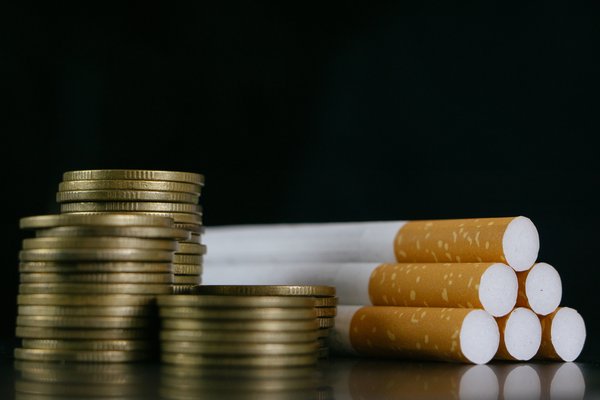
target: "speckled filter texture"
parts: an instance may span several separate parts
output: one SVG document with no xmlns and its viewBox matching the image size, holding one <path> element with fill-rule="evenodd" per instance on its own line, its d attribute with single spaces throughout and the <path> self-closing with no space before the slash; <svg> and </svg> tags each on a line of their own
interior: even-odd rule
<svg viewBox="0 0 600 400">
<path fill-rule="evenodd" d="M 504 254 L 502 241 L 504 233 L 508 225 L 515 217 L 495 218 L 448 220 L 414 221 L 406 223 L 399 231 L 395 239 L 394 247 L 396 258 L 399 262 L 453 262 L 457 263 L 468 262 L 506 262 Z"/>
<path fill-rule="evenodd" d="M 430 263 L 416 264 L 402 263 L 400 264 L 383 264 L 379 266 L 372 272 L 369 282 L 369 296 L 373 305 L 421 307 L 448 307 L 471 308 L 483 308 L 479 298 L 479 283 L 483 274 L 493 263 Z"/>
<path fill-rule="evenodd" d="M 442 308 L 384 307 L 373 306 L 361 307 L 354 315 L 350 325 L 350 341 L 354 349 L 361 355 L 391 358 L 398 357 L 467 362 L 460 348 L 460 331 L 463 320 L 473 309 Z"/>
</svg>

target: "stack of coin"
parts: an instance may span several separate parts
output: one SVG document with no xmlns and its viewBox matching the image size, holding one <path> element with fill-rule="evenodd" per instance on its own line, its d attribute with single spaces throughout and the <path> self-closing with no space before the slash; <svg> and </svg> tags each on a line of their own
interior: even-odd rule
<svg viewBox="0 0 600 400">
<path fill-rule="evenodd" d="M 195 288 L 195 292 L 200 294 L 207 295 L 246 296 L 275 296 L 298 297 L 310 297 L 314 298 L 315 304 L 315 311 L 318 318 L 319 326 L 319 354 L 320 358 L 327 358 L 329 354 L 328 339 L 330 332 L 334 325 L 337 307 L 337 300 L 335 287 L 329 286 L 296 285 L 206 285 Z"/>
<path fill-rule="evenodd" d="M 264 296 L 220 296 L 173 295 L 159 296 L 158 302 L 162 328 L 160 335 L 161 343 L 161 357 L 163 362 L 172 364 L 207 367 L 254 367 L 258 368 L 271 367 L 297 367 L 315 364 L 318 356 L 318 325 L 313 298 Z"/>
<path fill-rule="evenodd" d="M 172 227 L 173 221 L 165 217 L 127 214 L 71 215 L 60 214 L 21 218 L 21 229 L 36 229 L 36 238 L 25 239 L 20 254 L 20 279 L 16 336 L 22 339 L 22 347 L 15 349 L 15 357 L 20 360 L 37 361 L 65 361 L 120 362 L 143 360 L 152 356 L 156 347 L 156 328 L 157 322 L 155 304 L 156 295 L 171 293 L 173 255 L 178 245 L 176 240 L 189 238 L 189 232 Z"/>
<path fill-rule="evenodd" d="M 65 172 L 58 189 L 57 200 L 61 205 L 61 212 L 73 214 L 92 214 L 116 212 L 137 213 L 173 218 L 175 227 L 187 230 L 191 233 L 189 238 L 181 242 L 180 251 L 176 252 L 174 260 L 174 293 L 189 293 L 194 286 L 201 283 L 202 265 L 202 257 L 206 250 L 205 246 L 201 245 L 202 221 L 202 210 L 198 203 L 205 177 L 199 174 L 187 172 L 140 170 L 82 170 Z"/>
</svg>

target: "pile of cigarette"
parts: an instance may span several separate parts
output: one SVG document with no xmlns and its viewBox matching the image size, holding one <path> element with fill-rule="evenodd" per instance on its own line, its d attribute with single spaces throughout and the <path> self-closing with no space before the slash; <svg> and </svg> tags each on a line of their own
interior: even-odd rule
<svg viewBox="0 0 600 400">
<path fill-rule="evenodd" d="M 561 279 L 554 266 L 537 260 L 539 247 L 538 230 L 529 218 L 519 217 L 446 220 L 212 227 L 207 229 L 206 242 L 212 249 L 206 260 L 205 279 L 206 284 L 226 285 L 327 285 L 336 286 L 340 305 L 330 346 L 337 353 L 379 357 L 444 360 L 484 364 L 493 359 L 526 361 L 533 358 L 572 361 L 582 352 L 586 334 L 584 321 L 575 309 L 559 306 L 562 295 Z"/>
</svg>

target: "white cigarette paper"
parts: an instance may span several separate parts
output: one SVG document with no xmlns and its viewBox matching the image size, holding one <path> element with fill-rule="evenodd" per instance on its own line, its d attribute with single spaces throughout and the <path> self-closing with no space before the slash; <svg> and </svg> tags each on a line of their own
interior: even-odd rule
<svg viewBox="0 0 600 400">
<path fill-rule="evenodd" d="M 206 262 L 296 262 L 300 261 L 307 262 L 452 262 L 456 263 L 475 262 L 501 262 L 509 265 L 518 271 L 528 270 L 536 260 L 539 248 L 538 232 L 532 222 L 526 217 L 417 221 L 366 222 L 317 224 L 231 226 L 208 228 L 204 238 L 209 250 Z"/>
</svg>

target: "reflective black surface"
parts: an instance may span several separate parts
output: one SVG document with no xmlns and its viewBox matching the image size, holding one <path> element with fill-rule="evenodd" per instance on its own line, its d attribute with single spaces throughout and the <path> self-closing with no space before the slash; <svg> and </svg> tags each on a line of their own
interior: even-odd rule
<svg viewBox="0 0 600 400">
<path fill-rule="evenodd" d="M 600 397 L 600 365 L 575 363 L 494 363 L 487 365 L 477 365 L 333 358 L 322 362 L 316 368 L 232 369 L 221 370 L 153 364 L 72 364 L 25 362 L 3 359 L 0 364 L 0 394 L 2 399 L 112 398 L 127 399 L 186 399 L 209 398 L 270 399 L 353 399 L 358 400 L 412 398 L 437 399 L 586 399 Z"/>
</svg>

